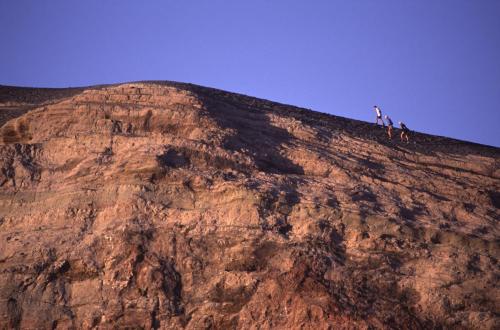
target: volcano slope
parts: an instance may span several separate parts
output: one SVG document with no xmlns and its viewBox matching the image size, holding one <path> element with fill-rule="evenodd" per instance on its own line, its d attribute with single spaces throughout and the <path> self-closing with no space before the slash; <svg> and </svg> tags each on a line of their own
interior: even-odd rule
<svg viewBox="0 0 500 330">
<path fill-rule="evenodd" d="M 169 82 L 145 82 L 60 90 L 0 87 L 0 328 L 81 328 L 240 329 L 443 328 L 499 328 L 499 280 L 500 149 L 415 132 L 412 137 L 416 145 L 387 140 L 384 130 L 375 125 L 200 86 Z"/>
</svg>

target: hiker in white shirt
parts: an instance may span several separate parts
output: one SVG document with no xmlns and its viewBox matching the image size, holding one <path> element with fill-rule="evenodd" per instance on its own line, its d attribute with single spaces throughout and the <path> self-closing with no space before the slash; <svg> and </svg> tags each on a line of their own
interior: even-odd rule
<svg viewBox="0 0 500 330">
<path fill-rule="evenodd" d="M 379 107 L 375 105 L 374 108 L 376 112 L 377 117 L 376 118 L 376 123 L 377 125 L 379 121 L 380 119 L 380 121 L 385 128 L 385 124 L 382 117 L 382 113 Z"/>
</svg>

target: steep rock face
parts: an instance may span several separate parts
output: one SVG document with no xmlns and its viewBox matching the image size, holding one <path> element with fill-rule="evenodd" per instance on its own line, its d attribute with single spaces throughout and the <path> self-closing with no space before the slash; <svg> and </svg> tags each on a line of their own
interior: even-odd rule
<svg viewBox="0 0 500 330">
<path fill-rule="evenodd" d="M 179 83 L 149 82 L 60 90 L 0 87 L 0 328 L 8 328 L 228 328 L 440 328 L 499 328 L 499 267 L 500 149 L 422 134 L 413 134 L 414 145 L 388 141 L 382 127 L 213 89 Z"/>
</svg>

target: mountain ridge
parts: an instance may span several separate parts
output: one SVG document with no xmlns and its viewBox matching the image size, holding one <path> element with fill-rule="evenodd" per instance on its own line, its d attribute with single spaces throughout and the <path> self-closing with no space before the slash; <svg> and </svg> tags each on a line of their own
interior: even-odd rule
<svg viewBox="0 0 500 330">
<path fill-rule="evenodd" d="M 137 81 L 134 81 L 118 83 L 114 83 L 94 85 L 71 87 L 33 87 L 27 86 L 5 85 L 0 84 L 0 89 L 4 88 L 4 92 L 0 93 L 2 97 L 5 97 L 5 90 L 11 89 L 32 90 L 44 90 L 57 92 L 72 91 L 76 92 L 85 90 L 86 89 L 93 89 L 110 87 L 128 84 L 161 84 L 173 86 L 177 86 L 181 88 L 188 89 L 192 88 L 197 89 L 205 89 L 220 92 L 233 94 L 242 97 L 257 99 L 263 101 L 301 110 L 311 111 L 311 112 L 324 115 L 370 124 L 373 124 L 360 119 L 355 119 L 317 110 L 310 108 L 301 107 L 285 103 L 270 100 L 242 93 L 223 90 L 215 87 L 209 87 L 192 83 L 187 83 L 175 81 L 163 80 L 141 80 Z M 412 132 L 442 139 L 444 138 L 462 143 L 467 143 L 494 148 L 500 148 L 492 145 L 446 136 L 416 131 Z"/>
</svg>

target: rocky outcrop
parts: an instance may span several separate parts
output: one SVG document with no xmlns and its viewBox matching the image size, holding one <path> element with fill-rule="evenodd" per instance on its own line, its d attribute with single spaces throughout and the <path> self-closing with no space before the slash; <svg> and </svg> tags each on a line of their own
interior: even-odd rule
<svg viewBox="0 0 500 330">
<path fill-rule="evenodd" d="M 240 329 L 463 328 L 499 328 L 499 267 L 500 149 L 414 132 L 410 145 L 388 140 L 382 127 L 210 88 L 170 82 L 145 82 L 62 90 L 0 87 L 0 328 L 81 328 Z"/>
</svg>

